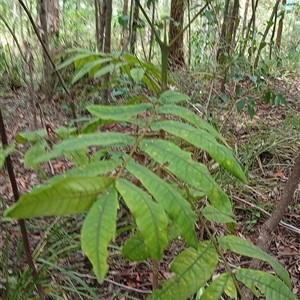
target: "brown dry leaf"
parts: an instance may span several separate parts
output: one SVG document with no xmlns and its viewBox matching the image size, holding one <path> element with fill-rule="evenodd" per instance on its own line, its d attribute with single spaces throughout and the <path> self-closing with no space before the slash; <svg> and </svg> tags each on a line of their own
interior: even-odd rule
<svg viewBox="0 0 300 300">
<path fill-rule="evenodd" d="M 64 165 L 63 162 L 60 161 L 58 162 L 54 164 L 53 163 L 53 167 L 55 170 L 59 170 L 62 169 L 63 165 Z"/>
</svg>

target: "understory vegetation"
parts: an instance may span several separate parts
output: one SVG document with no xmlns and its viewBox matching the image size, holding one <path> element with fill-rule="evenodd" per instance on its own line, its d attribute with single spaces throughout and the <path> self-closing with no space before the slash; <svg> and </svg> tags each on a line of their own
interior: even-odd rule
<svg viewBox="0 0 300 300">
<path fill-rule="evenodd" d="M 299 3 L 295 1 L 204 1 L 201 5 L 192 1 L 127 1 L 113 5 L 113 1 L 53 1 L 54 7 L 41 1 L 18 1 L 14 6 L 6 1 L 0 11 L 0 19 L 5 35 L 0 40 L 0 133 L 2 144 L 0 148 L 0 210 L 1 214 L 0 261 L 0 300 L 35 299 L 199 299 L 296 299 L 300 297 L 299 256 L 300 212 L 298 182 L 300 174 L 299 137 L 300 121 L 299 38 L 294 31 L 299 29 Z"/>
</svg>

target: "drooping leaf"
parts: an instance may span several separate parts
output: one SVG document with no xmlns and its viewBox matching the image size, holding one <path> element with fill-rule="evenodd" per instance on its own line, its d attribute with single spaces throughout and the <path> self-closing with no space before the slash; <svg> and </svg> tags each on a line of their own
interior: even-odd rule
<svg viewBox="0 0 300 300">
<path fill-rule="evenodd" d="M 216 268 L 218 263 L 218 255 L 212 243 L 208 242 L 203 242 L 199 244 L 198 249 L 190 248 L 186 249 L 175 258 L 171 265 L 171 269 L 176 275 L 163 283 L 162 289 L 154 291 L 147 299 L 181 300 L 185 299 L 194 294 L 209 280 Z"/>
<path fill-rule="evenodd" d="M 116 230 L 116 222 L 118 203 L 118 196 L 114 187 L 110 187 L 105 190 L 99 199 L 94 203 L 85 220 L 84 221 L 81 233 L 81 241 L 82 249 L 92 263 L 94 272 L 97 277 L 98 282 L 102 283 L 108 270 L 107 260 L 108 256 L 107 246 L 110 241 L 115 238 Z"/>
<path fill-rule="evenodd" d="M 7 146 L 3 149 L 4 148 L 0 147 L 0 169 L 2 168 L 5 161 L 5 158 L 15 149 L 14 144 L 11 144 Z"/>
<path fill-rule="evenodd" d="M 181 102 L 190 100 L 190 99 L 187 95 L 176 91 L 168 90 L 167 90 L 160 95 L 159 100 L 161 104 L 179 103 Z"/>
<path fill-rule="evenodd" d="M 128 259 L 132 261 L 142 261 L 146 259 L 151 257 L 151 256 L 147 248 L 142 235 L 138 230 L 136 233 L 127 240 L 122 248 L 122 255 Z"/>
<path fill-rule="evenodd" d="M 102 147 L 110 146 L 129 145 L 133 145 L 135 141 L 135 137 L 128 136 L 122 133 L 108 132 L 101 133 L 95 133 L 80 135 L 79 136 L 62 141 L 61 143 L 54 146 L 52 150 L 44 155 L 39 156 L 35 161 L 37 163 L 43 162 L 63 155 L 67 153 L 91 146 L 104 146 Z"/>
<path fill-rule="evenodd" d="M 219 242 L 220 246 L 225 250 L 230 250 L 238 254 L 268 262 L 277 273 L 278 275 L 284 282 L 288 287 L 291 287 L 291 283 L 290 281 L 289 274 L 281 264 L 273 257 L 252 243 L 249 242 L 238 237 L 231 235 L 220 237 Z"/>
<path fill-rule="evenodd" d="M 38 130 L 29 132 L 23 132 L 17 133 L 16 138 L 15 138 L 17 143 L 35 142 L 43 138 L 47 135 L 47 133 L 46 129 L 40 129 L 42 130 Z"/>
<path fill-rule="evenodd" d="M 158 261 L 160 260 L 164 250 L 168 243 L 167 236 L 167 229 L 168 219 L 163 208 L 152 200 L 150 196 L 141 189 L 123 179 L 118 179 L 116 182 L 116 187 L 135 218 L 137 226 L 139 229 L 149 252 L 152 258 Z"/>
<path fill-rule="evenodd" d="M 232 216 L 232 210 L 230 201 L 225 193 L 213 179 L 207 169 L 205 165 L 193 161 L 191 157 L 191 153 L 181 150 L 179 147 L 168 141 L 162 140 L 146 140 L 146 139 L 140 142 L 140 149 L 145 152 L 154 159 L 179 178 L 195 188 L 203 191 L 208 197 L 212 205 L 213 205 L 223 213 Z"/>
<path fill-rule="evenodd" d="M 71 161 L 74 165 L 79 166 L 83 166 L 88 164 L 89 163 L 89 159 L 87 155 L 88 150 L 87 148 L 83 148 L 81 149 L 77 149 L 74 151 L 69 151 L 71 152 L 66 151 L 64 152 L 64 156 Z"/>
<path fill-rule="evenodd" d="M 196 247 L 197 243 L 197 239 L 196 234 L 194 228 L 194 223 L 196 219 L 196 216 L 192 209 L 190 204 L 179 194 L 177 190 L 146 168 L 136 163 L 131 160 L 126 166 L 127 170 L 140 180 L 146 189 L 151 193 L 158 203 L 162 205 L 168 214 L 173 223 L 176 224 L 182 235 L 190 246 Z"/>
<path fill-rule="evenodd" d="M 152 105 L 150 104 L 144 103 L 146 104 L 140 104 L 124 106 L 117 106 L 97 105 L 93 105 L 87 106 L 87 110 L 94 115 L 104 120 L 126 121 L 128 121 L 133 117 L 148 110 L 152 109 Z"/>
<path fill-rule="evenodd" d="M 227 223 L 236 223 L 236 221 L 227 215 L 222 213 L 218 209 L 213 206 L 209 205 L 207 205 L 207 206 L 203 208 L 202 213 L 204 217 L 208 220 L 213 222 L 226 224 Z"/>
<path fill-rule="evenodd" d="M 232 278 L 231 275 L 227 273 L 223 273 L 212 282 L 209 286 L 204 292 L 201 297 L 200 300 L 219 300 L 221 296 L 224 292 L 231 298 L 229 299 L 237 299 L 237 291 Z"/>
<path fill-rule="evenodd" d="M 267 300 L 296 300 L 297 298 L 285 284 L 281 280 L 274 276 L 268 273 L 258 270 L 252 270 L 250 269 L 238 268 L 235 273 L 237 280 L 245 284 L 252 292 L 256 297 L 260 297 L 260 292 L 264 294 Z"/>
<path fill-rule="evenodd" d="M 231 151 L 226 147 L 218 143 L 213 136 L 206 131 L 201 129 L 197 129 L 187 124 L 176 121 L 170 120 L 166 120 L 164 121 L 158 122 L 151 124 L 151 129 L 156 131 L 161 129 L 169 133 L 179 137 L 190 143 L 198 148 L 205 150 L 213 159 L 221 164 L 224 168 L 243 182 L 246 182 L 246 178 L 242 169 L 235 159 Z"/>
<path fill-rule="evenodd" d="M 158 108 L 157 113 L 162 114 L 170 114 L 175 115 L 185 120 L 198 127 L 206 130 L 215 137 L 221 141 L 228 147 L 229 147 L 225 140 L 215 129 L 215 128 L 205 121 L 203 120 L 190 110 L 186 108 L 180 106 L 172 105 L 165 105 Z"/>
<path fill-rule="evenodd" d="M 32 218 L 42 216 L 48 216 L 70 214 L 83 212 L 89 210 L 96 198 L 99 194 L 114 182 L 114 179 L 102 177 L 73 177 L 71 178 L 65 178 L 58 182 L 50 186 L 41 187 L 34 190 L 27 194 L 22 195 L 18 201 L 5 211 L 4 217 L 13 219 Z"/>
</svg>

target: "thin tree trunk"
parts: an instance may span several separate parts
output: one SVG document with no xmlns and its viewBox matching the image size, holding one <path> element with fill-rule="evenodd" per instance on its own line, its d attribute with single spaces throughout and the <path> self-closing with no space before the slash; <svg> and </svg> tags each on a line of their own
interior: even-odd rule
<svg viewBox="0 0 300 300">
<path fill-rule="evenodd" d="M 171 69 L 186 68 L 184 57 L 183 46 L 183 34 L 181 34 L 183 29 L 184 15 L 184 0 L 171 0 L 171 10 L 170 15 L 171 19 L 169 29 L 169 41 L 170 45 L 169 54 L 169 66 Z M 174 41 L 175 37 L 177 39 Z"/>
<path fill-rule="evenodd" d="M 279 52 L 281 47 L 282 34 L 283 30 L 283 24 L 285 13 L 285 12 L 283 9 L 281 16 L 281 17 L 278 24 L 277 34 L 276 38 L 276 42 L 275 47 L 276 45 L 276 51 Z M 286 0 L 282 0 L 282 6 L 286 7 L 285 6 L 286 4 Z"/>
<path fill-rule="evenodd" d="M 105 22 L 105 31 L 104 48 L 104 52 L 106 53 L 110 53 L 111 51 L 111 29 L 112 9 L 112 0 L 106 0 Z M 103 76 L 105 87 L 102 94 L 102 99 L 104 104 L 108 104 L 109 102 L 110 86 L 109 81 L 110 83 L 110 72 Z"/>
<path fill-rule="evenodd" d="M 258 49 L 254 64 L 255 69 L 258 65 L 259 60 L 260 58 L 261 52 L 264 46 L 267 35 L 272 25 L 272 21 L 276 13 L 277 13 L 279 4 L 281 0 L 277 0 L 274 6 L 273 10 L 269 19 L 269 21 L 264 33 Z"/>
<path fill-rule="evenodd" d="M 123 24 L 122 28 L 121 39 L 121 46 L 123 51 L 125 51 L 127 49 L 128 45 L 128 21 L 127 24 Z M 123 16 L 127 16 L 128 14 L 128 0 L 123 0 L 123 7 L 122 14 Z"/>
</svg>

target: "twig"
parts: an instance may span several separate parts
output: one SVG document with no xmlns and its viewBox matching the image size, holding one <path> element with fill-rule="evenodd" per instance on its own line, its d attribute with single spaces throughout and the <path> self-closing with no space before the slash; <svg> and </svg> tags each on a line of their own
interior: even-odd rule
<svg viewBox="0 0 300 300">
<path fill-rule="evenodd" d="M 236 196 L 231 196 L 231 198 L 237 202 L 245 204 L 248 206 L 252 207 L 262 212 L 266 215 L 270 217 L 271 217 L 271 214 L 265 210 L 258 206 L 247 201 Z M 285 228 L 300 235 L 300 228 L 298 228 L 285 222 L 281 220 L 278 224 Z"/>
<path fill-rule="evenodd" d="M 119 286 L 125 289 L 131 290 L 136 292 L 141 293 L 151 294 L 153 292 L 149 290 L 141 290 L 128 286 L 122 284 L 106 278 L 104 281 L 111 283 L 117 286 Z M 89 278 L 95 280 L 97 280 L 98 279 L 94 276 L 87 274 L 81 274 L 73 271 L 72 273 L 79 277 L 83 278 L 84 277 Z"/>
</svg>

